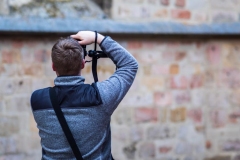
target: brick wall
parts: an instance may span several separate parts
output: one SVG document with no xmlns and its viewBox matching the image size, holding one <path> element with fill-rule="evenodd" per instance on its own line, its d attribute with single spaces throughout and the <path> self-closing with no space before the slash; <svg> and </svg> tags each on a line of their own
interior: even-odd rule
<svg viewBox="0 0 240 160">
<path fill-rule="evenodd" d="M 187 24 L 215 23 L 221 23 L 238 22 L 240 19 L 240 0 L 129 0 L 113 0 L 112 11 L 112 15 L 113 19 L 117 20 L 126 21 L 164 21 L 181 22 Z"/>
<path fill-rule="evenodd" d="M 146 37 L 134 38 L 129 38 L 123 39 L 119 37 L 114 37 L 137 58 L 139 65 L 139 71 L 135 81 L 129 92 L 119 106 L 112 118 L 112 151 L 115 159 L 127 160 L 131 159 L 140 160 L 176 160 L 240 160 L 240 155 L 240 107 L 239 93 L 240 81 L 240 59 L 239 54 L 240 39 L 233 40 L 225 39 L 220 40 L 214 39 L 207 40 L 160 38 L 150 39 Z M 51 68 L 50 51 L 57 37 L 41 38 L 27 36 L 19 37 L 0 37 L 0 160 L 25 160 L 40 159 L 41 153 L 38 131 L 32 115 L 29 101 L 32 91 L 45 87 L 52 86 L 55 75 Z M 114 66 L 108 58 L 99 61 L 99 79 L 104 80 L 114 72 Z M 86 83 L 92 83 L 91 65 L 87 64 L 83 74 L 86 79 Z"/>
</svg>

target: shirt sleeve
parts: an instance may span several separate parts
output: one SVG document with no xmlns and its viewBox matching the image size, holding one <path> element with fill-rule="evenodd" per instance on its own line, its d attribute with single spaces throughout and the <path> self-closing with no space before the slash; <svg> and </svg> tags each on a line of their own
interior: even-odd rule
<svg viewBox="0 0 240 160">
<path fill-rule="evenodd" d="M 109 37 L 105 37 L 105 38 L 100 45 L 101 48 L 108 56 L 114 63 L 116 65 L 117 69 L 113 75 L 108 79 L 102 82 L 98 82 L 96 83 L 103 102 L 104 108 L 105 109 L 107 113 L 111 115 L 128 91 L 132 84 L 136 75 L 138 68 L 138 64 L 135 58 L 125 49 L 119 44 L 115 41 L 113 40 Z"/>
</svg>

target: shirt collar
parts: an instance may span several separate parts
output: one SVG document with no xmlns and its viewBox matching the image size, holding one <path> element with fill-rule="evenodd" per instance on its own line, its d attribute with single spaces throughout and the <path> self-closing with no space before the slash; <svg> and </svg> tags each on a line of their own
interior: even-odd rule
<svg viewBox="0 0 240 160">
<path fill-rule="evenodd" d="M 84 83 L 85 79 L 84 77 L 80 76 L 60 76 L 58 77 L 54 80 L 55 87 L 56 86 L 64 86 L 75 85 L 79 85 Z"/>
</svg>

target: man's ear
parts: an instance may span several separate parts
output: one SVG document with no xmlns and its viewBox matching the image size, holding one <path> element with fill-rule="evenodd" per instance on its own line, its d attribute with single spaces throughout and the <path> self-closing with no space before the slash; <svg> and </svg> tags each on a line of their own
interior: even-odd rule
<svg viewBox="0 0 240 160">
<path fill-rule="evenodd" d="M 53 63 L 52 62 L 52 67 L 53 71 L 56 71 L 56 69 Z"/>
<path fill-rule="evenodd" d="M 85 60 L 84 59 L 82 61 L 81 68 L 82 70 L 85 66 Z"/>
</svg>

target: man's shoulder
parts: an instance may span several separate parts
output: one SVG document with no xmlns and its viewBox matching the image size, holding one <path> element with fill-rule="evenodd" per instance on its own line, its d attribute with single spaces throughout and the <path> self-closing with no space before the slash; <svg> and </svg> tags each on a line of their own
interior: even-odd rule
<svg viewBox="0 0 240 160">
<path fill-rule="evenodd" d="M 49 101 L 49 91 L 50 87 L 46 88 L 40 89 L 34 91 L 31 96 L 31 101 L 30 99 L 31 105 L 33 110 L 40 109 L 41 107 L 46 105 L 47 104 L 43 104 L 47 101 Z"/>
</svg>

